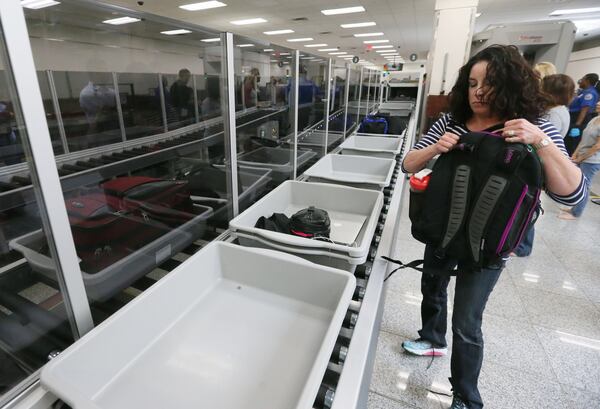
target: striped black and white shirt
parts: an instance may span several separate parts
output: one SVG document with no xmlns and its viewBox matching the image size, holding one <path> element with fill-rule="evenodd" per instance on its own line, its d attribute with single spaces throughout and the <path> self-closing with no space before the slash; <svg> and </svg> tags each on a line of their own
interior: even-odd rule
<svg viewBox="0 0 600 409">
<path fill-rule="evenodd" d="M 419 150 L 435 144 L 444 133 L 449 132 L 460 136 L 469 132 L 465 124 L 459 123 L 452 118 L 451 114 L 446 114 L 433 124 L 426 135 L 413 147 L 413 150 Z M 584 199 L 587 182 L 582 174 L 582 179 L 577 189 L 571 195 L 558 195 L 546 190 L 546 193 L 555 201 L 562 204 L 570 206 L 575 205 Z M 553 124 L 544 119 L 539 119 L 533 123 L 538 126 L 543 132 L 551 138 L 565 156 L 569 156 L 565 148 L 562 136 Z M 402 169 L 404 173 L 408 173 L 405 169 L 402 163 Z"/>
</svg>

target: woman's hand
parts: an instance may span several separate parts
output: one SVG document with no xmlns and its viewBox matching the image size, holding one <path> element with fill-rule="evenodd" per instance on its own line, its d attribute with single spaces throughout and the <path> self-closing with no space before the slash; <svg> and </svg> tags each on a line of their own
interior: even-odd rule
<svg viewBox="0 0 600 409">
<path fill-rule="evenodd" d="M 547 135 L 538 127 L 525 119 L 516 119 L 505 122 L 502 134 L 507 142 L 517 143 L 518 142 L 525 144 L 534 145 L 540 143 Z"/>
<path fill-rule="evenodd" d="M 453 147 L 457 144 L 459 140 L 459 136 L 452 133 L 447 132 L 441 136 L 436 143 L 435 146 L 436 151 L 440 154 L 446 153 L 453 149 Z"/>
</svg>

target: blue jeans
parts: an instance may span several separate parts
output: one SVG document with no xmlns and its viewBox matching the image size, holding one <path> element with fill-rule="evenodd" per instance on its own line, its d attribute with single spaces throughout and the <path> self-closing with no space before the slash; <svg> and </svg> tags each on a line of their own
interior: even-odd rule
<svg viewBox="0 0 600 409">
<path fill-rule="evenodd" d="M 532 248 L 535 235 L 534 225 L 531 225 L 526 232 L 526 233 L 521 242 L 514 251 L 518 257 L 525 257 L 530 255 L 532 251 Z"/>
<path fill-rule="evenodd" d="M 584 162 L 579 164 L 579 166 L 582 172 L 588 180 L 589 184 L 587 187 L 584 199 L 578 204 L 571 209 L 572 215 L 576 217 L 580 217 L 584 210 L 589 200 L 589 191 L 591 184 L 591 182 L 596 173 L 600 170 L 600 164 L 586 163 Z"/>
<path fill-rule="evenodd" d="M 451 356 L 451 376 L 450 380 L 454 393 L 460 396 L 470 409 L 479 409 L 484 406 L 478 388 L 478 380 L 483 360 L 483 337 L 481 329 L 482 317 L 488 298 L 494 287 L 505 264 L 501 263 L 483 269 L 479 272 L 462 271 L 457 274 L 453 310 L 452 326 L 453 334 L 453 346 Z M 449 274 L 448 276 L 426 273 L 422 274 L 421 287 L 423 298 L 421 306 L 422 328 L 419 332 L 421 338 L 430 342 L 437 347 L 443 347 L 447 346 L 445 337 L 447 324 L 447 288 L 450 278 Z M 432 249 L 427 245 L 424 258 L 435 257 Z M 448 267 L 458 264 L 460 269 L 460 264 L 455 261 L 449 260 Z"/>
</svg>

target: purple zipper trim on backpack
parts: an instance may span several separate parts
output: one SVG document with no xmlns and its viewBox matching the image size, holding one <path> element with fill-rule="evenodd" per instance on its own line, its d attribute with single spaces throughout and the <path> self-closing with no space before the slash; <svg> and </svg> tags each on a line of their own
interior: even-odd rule
<svg viewBox="0 0 600 409">
<path fill-rule="evenodd" d="M 519 235 L 519 237 L 515 245 L 515 247 L 520 243 L 524 236 L 526 232 L 528 226 L 530 222 L 537 207 L 537 203 L 538 203 L 541 192 L 541 191 L 542 190 L 538 189 L 535 196 L 534 200 L 534 204 L 530 210 L 530 211 L 526 220 L 526 223 L 523 225 L 522 230 Z"/>
<path fill-rule="evenodd" d="M 509 220 L 505 228 L 500 241 L 496 250 L 496 255 L 501 255 L 500 253 L 508 237 L 511 228 L 516 218 L 519 209 L 523 202 L 526 195 L 528 191 L 528 187 L 526 184 L 523 188 L 522 192 Z"/>
</svg>

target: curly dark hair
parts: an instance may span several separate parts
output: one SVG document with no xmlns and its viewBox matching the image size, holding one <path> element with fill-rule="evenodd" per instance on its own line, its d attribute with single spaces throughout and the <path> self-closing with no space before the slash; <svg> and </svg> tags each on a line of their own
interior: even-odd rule
<svg viewBox="0 0 600 409">
<path fill-rule="evenodd" d="M 472 67 L 479 62 L 484 61 L 488 63 L 487 68 L 486 79 L 491 89 L 489 97 L 489 104 L 493 113 L 506 120 L 510 119 L 523 118 L 532 122 L 541 117 L 546 110 L 550 102 L 547 97 L 542 93 L 538 76 L 518 51 L 517 47 L 510 45 L 492 45 L 477 53 L 461 68 L 456 82 L 449 95 L 449 105 L 451 114 L 455 120 L 464 123 L 473 115 L 468 98 L 469 78 Z"/>
<path fill-rule="evenodd" d="M 564 74 L 555 74 L 547 76 L 542 79 L 542 89 L 552 101 L 554 106 L 561 105 L 569 105 L 574 96 L 575 84 L 571 77 Z"/>
</svg>

